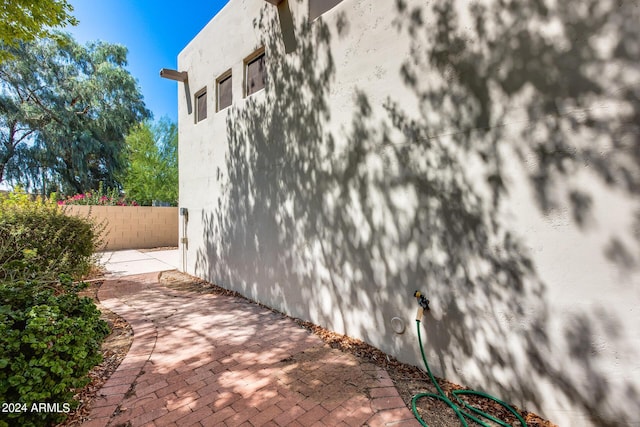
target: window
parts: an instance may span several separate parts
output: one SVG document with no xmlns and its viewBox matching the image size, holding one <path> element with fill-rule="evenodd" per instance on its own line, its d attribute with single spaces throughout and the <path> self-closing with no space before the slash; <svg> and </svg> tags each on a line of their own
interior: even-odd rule
<svg viewBox="0 0 640 427">
<path fill-rule="evenodd" d="M 266 74 L 264 49 L 263 48 L 245 60 L 245 92 L 246 96 L 250 95 L 264 88 L 265 86 L 265 78 Z"/>
<path fill-rule="evenodd" d="M 207 118 L 207 92 L 206 87 L 199 91 L 195 94 L 196 114 L 195 119 L 196 123 L 201 121 Z"/>
<path fill-rule="evenodd" d="M 331 9 L 341 2 L 343 0 L 309 0 L 309 19 L 313 20 L 317 18 L 327 11 Z"/>
<path fill-rule="evenodd" d="M 216 111 L 219 111 L 225 108 L 230 106 L 232 103 L 232 78 L 231 69 L 218 78 L 216 81 L 217 93 L 217 107 Z"/>
</svg>

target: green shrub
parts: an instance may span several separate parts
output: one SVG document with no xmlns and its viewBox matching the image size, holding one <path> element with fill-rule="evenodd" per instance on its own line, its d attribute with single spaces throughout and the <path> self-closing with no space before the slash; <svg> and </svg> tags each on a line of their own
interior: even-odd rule
<svg viewBox="0 0 640 427">
<path fill-rule="evenodd" d="M 32 201 L 23 193 L 16 192 L 0 199 L 0 268 L 0 279 L 10 277 L 35 278 L 54 281 L 62 273 L 78 278 L 87 273 L 92 265 L 94 253 L 100 246 L 103 225 L 97 224 L 90 219 L 67 215 L 54 203 L 43 202 L 39 200 Z"/>
<path fill-rule="evenodd" d="M 100 319 L 100 313 L 91 299 L 78 297 L 77 292 L 83 285 L 72 281 L 86 273 L 91 265 L 93 254 L 100 242 L 101 227 L 86 218 L 68 216 L 55 204 L 32 199 L 21 191 L 0 197 L 0 403 L 24 406 L 2 408 L 13 412 L 0 412 L 0 426 L 45 426 L 60 421 L 66 415 L 48 410 L 34 411 L 32 405 L 51 404 L 63 410 L 74 407 L 73 394 L 88 382 L 87 372 L 101 361 L 100 344 L 109 331 L 106 323 Z M 23 413 L 14 410 L 22 407 Z"/>
<path fill-rule="evenodd" d="M 0 413 L 0 425 L 42 426 L 63 420 L 64 413 L 30 411 L 33 404 L 56 403 L 61 409 L 65 403 L 70 409 L 76 405 L 73 399 L 74 391 L 88 384 L 87 372 L 101 361 L 100 343 L 108 333 L 108 326 L 100 317 L 100 312 L 89 298 L 79 298 L 70 280 L 66 278 L 64 282 L 55 284 L 46 284 L 36 281 L 20 281 L 0 283 L 0 402 L 22 404 L 27 412 Z"/>
<path fill-rule="evenodd" d="M 57 200 L 59 196 L 55 193 L 52 194 L 53 201 L 57 201 L 57 204 L 61 206 L 66 205 L 87 205 L 110 206 L 140 206 L 136 201 L 129 200 L 125 197 L 120 195 L 120 192 L 116 189 L 105 190 L 101 181 L 98 190 L 94 190 L 83 193 L 76 194 L 72 196 L 68 196 L 64 199 Z"/>
</svg>

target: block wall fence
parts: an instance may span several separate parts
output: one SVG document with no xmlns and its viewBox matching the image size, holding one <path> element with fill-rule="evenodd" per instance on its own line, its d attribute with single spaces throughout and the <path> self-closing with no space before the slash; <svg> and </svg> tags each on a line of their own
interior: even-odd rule
<svg viewBox="0 0 640 427">
<path fill-rule="evenodd" d="M 106 228 L 104 238 L 105 245 L 104 250 L 139 249 L 178 245 L 178 208 L 173 207 L 93 206 L 65 206 L 64 210 L 68 215 L 85 216 L 90 216 L 99 223 L 104 221 Z"/>
</svg>

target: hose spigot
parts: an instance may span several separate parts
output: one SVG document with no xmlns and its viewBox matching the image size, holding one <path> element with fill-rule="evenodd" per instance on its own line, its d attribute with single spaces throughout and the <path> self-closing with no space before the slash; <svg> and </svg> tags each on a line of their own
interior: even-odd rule
<svg viewBox="0 0 640 427">
<path fill-rule="evenodd" d="M 415 296 L 418 301 L 419 305 L 425 310 L 429 310 L 430 309 L 429 305 L 430 301 L 419 291 L 417 289 L 414 293 L 414 298 Z"/>
<path fill-rule="evenodd" d="M 429 311 L 430 309 L 429 305 L 430 301 L 419 291 L 417 289 L 414 293 L 414 298 L 415 296 L 420 306 L 417 313 L 416 320 L 421 321 L 425 310 Z"/>
</svg>

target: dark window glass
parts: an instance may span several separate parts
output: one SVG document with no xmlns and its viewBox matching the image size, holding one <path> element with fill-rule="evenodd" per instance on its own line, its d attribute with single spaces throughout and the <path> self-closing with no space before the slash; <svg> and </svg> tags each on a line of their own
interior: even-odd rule
<svg viewBox="0 0 640 427">
<path fill-rule="evenodd" d="M 196 122 L 202 121 L 207 118 L 207 94 L 206 89 L 196 94 Z"/>
<path fill-rule="evenodd" d="M 246 70 L 246 94 L 250 95 L 264 88 L 265 86 L 265 76 L 266 72 L 265 67 L 265 55 L 262 53 L 247 63 Z"/>
<path fill-rule="evenodd" d="M 341 2 L 343 0 L 309 0 L 309 17 L 311 20 L 315 19 Z"/>
<path fill-rule="evenodd" d="M 232 76 L 230 75 L 218 81 L 218 110 L 221 110 L 231 105 L 232 103 Z"/>
</svg>

